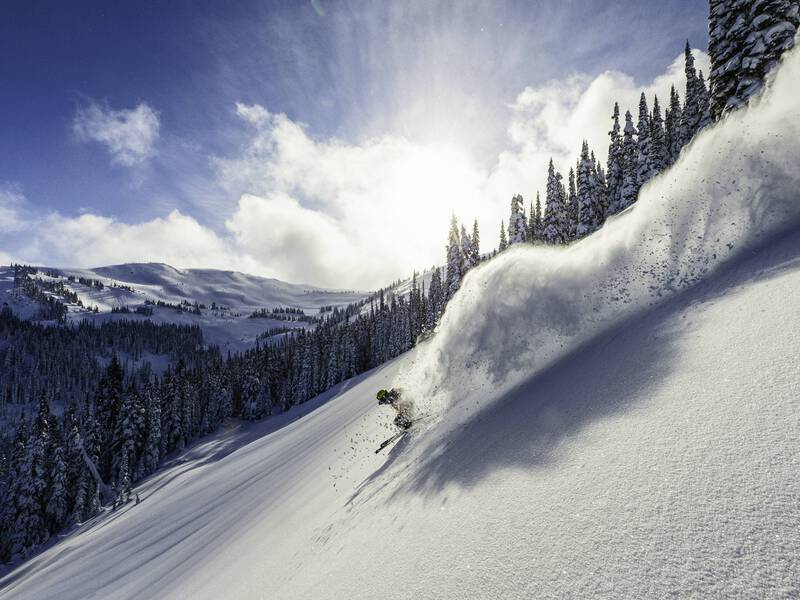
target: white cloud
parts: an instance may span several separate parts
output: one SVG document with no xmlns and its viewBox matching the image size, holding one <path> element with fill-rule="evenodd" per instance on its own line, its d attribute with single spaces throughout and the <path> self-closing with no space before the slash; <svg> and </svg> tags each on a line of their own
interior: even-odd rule
<svg viewBox="0 0 800 600">
<path fill-rule="evenodd" d="M 29 220 L 26 216 L 26 201 L 24 196 L 19 192 L 12 188 L 4 188 L 0 187 L 0 233 L 10 234 L 20 232 L 29 227 Z"/>
<path fill-rule="evenodd" d="M 282 114 L 272 114 L 264 106 L 236 104 L 236 112 L 255 132 L 240 156 L 213 159 L 221 186 L 231 195 L 243 195 L 236 213 L 227 223 L 240 245 L 284 277 L 351 286 L 373 286 L 441 261 L 451 209 L 469 226 L 476 216 L 482 227 L 483 250 L 489 251 L 496 243 L 500 220 L 507 217 L 509 200 L 514 193 L 523 193 L 527 201 L 534 200 L 536 188 L 543 191 L 547 163 L 551 155 L 565 172 L 575 160 L 583 138 L 588 138 L 598 157 L 604 161 L 613 102 L 636 111 L 642 89 L 652 103 L 653 93 L 668 101 L 669 85 L 685 88 L 682 54 L 663 74 L 642 86 L 623 73 L 609 71 L 593 78 L 577 75 L 536 88 L 526 88 L 515 101 L 508 129 L 509 148 L 500 154 L 491 168 L 483 168 L 455 144 L 425 143 L 387 134 L 352 145 L 336 139 L 315 140 L 303 126 Z M 707 56 L 695 50 L 698 68 L 707 69 Z"/>
<path fill-rule="evenodd" d="M 72 130 L 79 140 L 85 142 L 98 142 L 105 146 L 110 153 L 112 163 L 127 167 L 132 167 L 145 161 L 156 154 L 155 144 L 159 136 L 160 123 L 158 113 L 144 102 L 132 109 L 122 109 L 116 110 L 91 101 L 89 104 L 78 109 L 73 119 Z"/>
<path fill-rule="evenodd" d="M 579 76 L 552 82 L 540 88 L 527 88 L 521 92 L 514 103 L 512 121 L 509 127 L 509 138 L 520 147 L 525 155 L 552 155 L 558 167 L 567 171 L 576 159 L 583 139 L 588 139 L 590 145 L 599 159 L 606 160 L 613 105 L 618 101 L 622 119 L 626 110 L 630 110 L 636 125 L 638 117 L 639 98 L 642 91 L 646 94 L 648 106 L 652 110 L 654 96 L 658 97 L 662 115 L 669 104 L 670 85 L 674 85 L 683 102 L 685 89 L 684 57 L 681 53 L 664 73 L 644 85 L 637 84 L 631 77 L 618 71 L 607 71 L 594 78 Z M 710 62 L 707 53 L 694 49 L 695 67 L 708 74 Z"/>
<path fill-rule="evenodd" d="M 239 199 L 234 209 L 226 211 L 224 227 L 210 229 L 188 215 L 175 211 L 165 217 L 131 225 L 89 213 L 73 218 L 54 213 L 43 218 L 33 233 L 8 250 L 30 262 L 83 266 L 133 261 L 164 261 L 179 267 L 226 268 L 331 287 L 373 288 L 418 269 L 442 262 L 451 209 L 469 226 L 475 216 L 480 221 L 484 252 L 496 246 L 500 220 L 507 217 L 509 200 L 514 193 L 524 193 L 527 202 L 533 199 L 537 188 L 543 191 L 547 162 L 552 155 L 558 167 L 566 172 L 575 159 L 584 136 L 604 161 L 613 102 L 618 100 L 622 110 L 638 108 L 639 93 L 643 88 L 650 101 L 656 92 L 664 105 L 671 82 L 684 89 L 682 55 L 660 76 L 641 86 L 622 73 L 610 71 L 593 78 L 578 75 L 521 92 L 512 107 L 512 117 L 507 127 L 508 147 L 488 168 L 474 161 L 464 148 L 454 143 L 421 142 L 389 134 L 350 144 L 334 138 L 315 140 L 303 125 L 258 105 L 236 104 L 236 113 L 252 130 L 246 145 L 237 155 L 212 159 L 221 196 Z M 87 120 L 116 122 L 122 130 L 132 123 L 146 122 L 149 108 L 142 104 L 133 111 L 112 111 L 94 106 L 86 114 L 113 116 Z M 3 217 L 8 223 L 25 223 L 27 218 L 12 210 Z M 707 56 L 695 50 L 698 67 L 707 69 Z M 121 133 L 107 139 L 123 139 Z"/>
<path fill-rule="evenodd" d="M 333 139 L 318 141 L 311 138 L 303 127 L 281 114 L 272 114 L 262 107 L 237 105 L 237 113 L 256 128 L 247 149 L 235 158 L 218 158 L 214 161 L 222 187 L 232 196 L 244 192 L 236 213 L 227 223 L 239 244 L 287 277 L 349 287 L 372 287 L 440 260 L 451 209 L 470 217 L 478 215 L 485 202 L 479 193 L 484 177 L 463 151 L 450 145 L 422 144 L 388 135 L 356 145 Z"/>
</svg>

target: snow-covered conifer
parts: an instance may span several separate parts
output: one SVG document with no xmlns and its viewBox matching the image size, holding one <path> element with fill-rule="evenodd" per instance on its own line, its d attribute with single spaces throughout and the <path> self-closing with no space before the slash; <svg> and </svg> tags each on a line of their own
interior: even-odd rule
<svg viewBox="0 0 800 600">
<path fill-rule="evenodd" d="M 566 213 L 566 218 L 567 222 L 566 226 L 568 233 L 567 237 L 569 241 L 576 239 L 576 234 L 578 214 L 577 193 L 575 175 L 575 169 L 571 167 L 568 176 L 567 204 Z"/>
<path fill-rule="evenodd" d="M 650 127 L 650 138 L 649 169 L 651 177 L 656 175 L 666 168 L 667 164 L 667 153 L 665 139 L 664 123 L 662 118 L 657 96 L 655 96 Z"/>
<path fill-rule="evenodd" d="M 460 237 L 463 275 L 478 263 L 477 262 L 473 263 L 472 246 L 472 241 L 463 224 L 461 224 Z"/>
<path fill-rule="evenodd" d="M 531 208 L 530 220 L 529 228 L 531 237 L 531 241 L 536 242 L 542 241 L 543 231 L 543 219 L 540 195 L 537 190 L 535 206 L 534 204 Z"/>
<path fill-rule="evenodd" d="M 665 147 L 667 158 L 667 164 L 670 165 L 676 161 L 680 153 L 682 146 L 682 135 L 681 130 L 682 114 L 682 110 L 678 93 L 672 85 L 670 92 L 670 103 L 665 122 Z"/>
<path fill-rule="evenodd" d="M 542 225 L 543 229 L 542 234 L 543 241 L 550 244 L 562 244 L 567 242 L 567 228 L 565 196 L 561 182 L 561 175 L 555 170 L 552 157 L 549 162 L 545 202 L 545 211 Z"/>
<path fill-rule="evenodd" d="M 621 130 L 619 119 L 619 105 L 615 101 L 612 119 L 612 128 L 609 133 L 610 139 L 607 163 L 607 197 L 608 207 L 614 207 L 619 206 L 621 197 L 622 185 L 622 170 L 623 154 Z"/>
<path fill-rule="evenodd" d="M 710 103 L 713 116 L 718 119 L 725 113 L 747 103 L 749 99 L 761 89 L 765 77 L 777 63 L 782 53 L 793 47 L 800 22 L 800 3 L 796 0 L 710 0 L 709 51 L 711 60 L 710 87 Z"/>
<path fill-rule="evenodd" d="M 582 146 L 576 178 L 577 190 L 578 215 L 576 231 L 576 236 L 580 238 L 590 234 L 597 229 L 598 200 L 594 180 L 594 172 L 587 141 L 584 140 Z"/>
<path fill-rule="evenodd" d="M 640 187 L 652 178 L 650 152 L 651 154 L 650 119 L 646 98 L 643 91 L 640 96 L 639 111 L 639 118 L 637 126 L 637 180 Z"/>
<path fill-rule="evenodd" d="M 702 70 L 700 70 L 698 76 L 697 88 L 698 90 L 698 104 L 699 120 L 698 129 L 701 130 L 709 125 L 713 122 L 710 105 L 710 94 L 706 84 Z"/>
<path fill-rule="evenodd" d="M 474 266 L 480 263 L 481 258 L 480 249 L 480 236 L 478 222 L 475 218 L 473 225 L 469 253 L 472 265 Z"/>
<path fill-rule="evenodd" d="M 626 120 L 623 137 L 623 181 L 620 201 L 620 205 L 609 211 L 612 215 L 623 210 L 635 202 L 639 190 L 638 175 L 637 146 L 635 138 L 636 130 L 633 124 L 631 112 L 626 110 Z"/>
<path fill-rule="evenodd" d="M 592 165 L 591 182 L 592 192 L 594 199 L 596 228 L 601 227 L 605 220 L 607 208 L 607 196 L 605 172 L 592 151 L 590 157 Z M 566 205 L 566 192 L 563 193 Z"/>
<path fill-rule="evenodd" d="M 523 197 L 518 194 L 512 197 L 511 204 L 511 209 L 508 228 L 508 241 L 509 245 L 522 243 L 526 241 L 526 235 L 527 225 L 524 212 Z"/>
<path fill-rule="evenodd" d="M 48 498 L 45 510 L 54 531 L 63 526 L 67 513 L 68 492 L 67 487 L 67 467 L 64 460 L 63 450 L 61 446 L 57 446 L 53 452 L 48 490 Z"/>
<path fill-rule="evenodd" d="M 462 276 L 464 268 L 460 236 L 458 224 L 454 213 L 452 214 L 447 249 L 446 280 L 446 295 L 448 299 L 453 296 L 460 286 Z"/>
</svg>

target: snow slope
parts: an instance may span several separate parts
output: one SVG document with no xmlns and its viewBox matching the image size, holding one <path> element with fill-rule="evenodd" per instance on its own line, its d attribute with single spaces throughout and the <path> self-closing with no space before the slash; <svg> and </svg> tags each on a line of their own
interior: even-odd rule
<svg viewBox="0 0 800 600">
<path fill-rule="evenodd" d="M 302 324 L 269 319 L 247 319 L 255 309 L 282 307 L 300 308 L 310 315 L 316 315 L 323 306 L 344 306 L 367 297 L 367 292 L 325 290 L 312 286 L 285 282 L 236 272 L 207 269 L 179 269 L 160 263 L 110 265 L 94 269 L 41 269 L 60 274 L 66 286 L 79 296 L 86 308 L 97 306 L 100 312 L 96 314 L 76 306 L 71 306 L 69 316 L 75 320 L 139 319 L 145 317 L 135 314 L 111 314 L 113 308 L 142 306 L 146 301 L 178 304 L 184 302 L 205 304 L 208 308 L 198 315 L 162 307 L 153 307 L 152 321 L 164 323 L 195 324 L 202 326 L 207 341 L 234 351 L 241 350 L 255 343 L 258 334 L 272 328 Z M 39 305 L 13 289 L 13 271 L 8 267 L 0 267 L 0 303 L 7 302 L 15 312 L 25 318 L 35 316 Z M 76 278 L 99 280 L 105 285 L 102 289 L 63 279 L 70 275 Z M 225 308 L 211 310 L 212 302 Z M 52 280 L 41 271 L 39 277 Z"/>
<path fill-rule="evenodd" d="M 441 436 L 436 429 L 420 433 L 384 457 L 371 452 L 387 431 L 389 416 L 374 405 L 374 390 L 389 383 L 414 357 L 410 355 L 338 390 L 329 402 L 320 399 L 302 419 L 296 412 L 253 426 L 240 426 L 195 446 L 168 469 L 136 488 L 143 501 L 97 519 L 0 580 L 0 598 L 269 598 L 662 597 L 796 597 L 800 592 L 800 446 L 800 391 L 797 298 L 800 293 L 800 235 L 792 234 L 652 311 L 621 323 L 501 397 L 470 422 Z"/>
<path fill-rule="evenodd" d="M 470 273 L 435 337 L 399 360 L 343 386 L 299 411 L 252 426 L 236 426 L 191 448 L 170 467 L 136 488 L 143 502 L 100 517 L 0 579 L 0 598 L 314 598 L 800 597 L 800 369 L 800 312 L 800 172 L 800 118 L 795 87 L 800 80 L 800 56 L 795 51 L 763 104 L 700 136 L 672 171 L 650 184 L 638 204 L 599 234 L 564 252 L 518 249 Z M 371 452 L 388 431 L 389 416 L 375 405 L 374 390 L 401 380 L 421 411 L 438 415 L 383 456 Z"/>
</svg>

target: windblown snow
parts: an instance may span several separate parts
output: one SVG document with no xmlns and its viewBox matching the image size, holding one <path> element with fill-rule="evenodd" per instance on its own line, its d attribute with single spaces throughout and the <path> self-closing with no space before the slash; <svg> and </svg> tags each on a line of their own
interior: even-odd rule
<svg viewBox="0 0 800 600">
<path fill-rule="evenodd" d="M 448 310 L 436 336 L 413 352 L 279 418 L 250 426 L 231 424 L 230 430 L 200 442 L 136 489 L 143 501 L 99 516 L 0 580 L 0 598 L 313 598 L 800 597 L 800 348 L 800 170 L 799 53 L 793 52 L 758 105 L 735 114 L 695 140 L 675 166 L 646 187 L 636 206 L 569 250 L 516 249 L 471 272 Z M 420 413 L 438 416 L 382 456 L 372 451 L 389 433 L 390 416 L 375 405 L 375 390 L 400 382 Z"/>
</svg>

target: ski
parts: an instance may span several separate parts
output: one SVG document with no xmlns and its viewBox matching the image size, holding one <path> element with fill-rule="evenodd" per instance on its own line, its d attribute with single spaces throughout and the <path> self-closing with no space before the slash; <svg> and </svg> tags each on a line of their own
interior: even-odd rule
<svg viewBox="0 0 800 600">
<path fill-rule="evenodd" d="M 380 453 L 384 448 L 388 446 L 393 442 L 397 440 L 405 434 L 409 430 L 402 430 L 392 436 L 380 444 L 380 446 L 375 451 L 376 454 Z"/>
<path fill-rule="evenodd" d="M 376 454 L 380 453 L 383 449 L 391 444 L 402 436 L 409 431 L 410 427 L 408 429 L 404 429 L 398 432 L 380 444 L 378 448 L 375 452 Z M 427 416 L 420 417 L 411 421 L 412 425 L 425 420 L 429 419 L 434 415 L 425 415 Z"/>
</svg>

